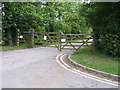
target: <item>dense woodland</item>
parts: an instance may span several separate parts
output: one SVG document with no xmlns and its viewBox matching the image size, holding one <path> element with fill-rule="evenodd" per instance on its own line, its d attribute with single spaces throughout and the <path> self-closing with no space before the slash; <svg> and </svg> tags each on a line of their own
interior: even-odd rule
<svg viewBox="0 0 120 90">
<path fill-rule="evenodd" d="M 2 15 L 3 19 L 2 22 L 3 40 L 5 43 L 5 45 L 14 45 L 14 41 L 15 35 L 17 29 L 20 29 L 21 32 L 26 31 L 27 31 L 31 28 L 35 29 L 35 31 L 37 31 L 44 32 L 42 31 L 51 32 L 59 32 L 60 30 L 64 33 L 72 33 L 76 34 L 81 33 L 93 33 L 94 35 L 94 44 L 93 44 L 96 50 L 100 50 L 108 54 L 115 56 L 119 56 L 120 50 L 120 15 L 119 17 L 120 11 L 120 3 L 115 3 L 117 2 L 112 3 L 108 2 L 109 3 L 94 3 L 96 2 L 91 3 L 63 2 L 48 2 L 44 3 L 38 2 L 33 2 L 35 3 L 30 2 L 24 3 L 26 2 L 7 2 L 9 3 L 6 2 L 2 3 Z"/>
</svg>

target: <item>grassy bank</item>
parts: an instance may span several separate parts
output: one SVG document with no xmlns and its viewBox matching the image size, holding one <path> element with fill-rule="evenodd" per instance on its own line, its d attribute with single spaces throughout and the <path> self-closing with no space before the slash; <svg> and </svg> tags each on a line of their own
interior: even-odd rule
<svg viewBox="0 0 120 90">
<path fill-rule="evenodd" d="M 105 55 L 104 53 L 96 51 L 93 50 L 91 46 L 83 48 L 82 49 L 78 51 L 73 54 L 72 54 L 71 58 L 78 63 L 89 67 L 92 68 L 102 71 L 118 75 L 120 75 L 120 72 L 118 72 L 118 66 L 119 64 L 117 63 L 120 63 L 120 58 L 116 58 L 111 56 Z"/>
</svg>

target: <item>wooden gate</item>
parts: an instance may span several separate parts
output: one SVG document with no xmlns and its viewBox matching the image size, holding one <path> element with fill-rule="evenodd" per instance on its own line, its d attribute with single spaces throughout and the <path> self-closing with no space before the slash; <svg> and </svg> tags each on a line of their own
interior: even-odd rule
<svg viewBox="0 0 120 90">
<path fill-rule="evenodd" d="M 57 46 L 59 38 L 58 36 L 58 32 L 36 32 L 34 35 L 34 44 L 37 45 L 47 46 L 53 44 L 54 44 L 56 48 L 58 48 L 58 44 Z"/>
<path fill-rule="evenodd" d="M 57 35 L 59 35 L 58 32 L 34 32 L 34 29 L 30 29 L 29 32 L 19 32 L 18 37 L 18 41 L 17 42 L 18 46 L 23 44 L 27 44 L 29 46 L 27 47 L 40 46 L 47 46 L 53 44 L 54 44 L 57 49 L 58 47 L 59 36 Z"/>
<path fill-rule="evenodd" d="M 59 43 L 60 41 L 59 45 L 60 49 L 59 47 L 60 52 L 62 49 L 76 50 L 78 50 L 84 46 L 89 45 L 91 45 L 93 42 L 93 34 L 63 34 L 61 31 L 60 33 L 60 38 Z"/>
<path fill-rule="evenodd" d="M 64 34 L 61 32 L 34 32 L 34 29 L 30 29 L 29 32 L 18 32 L 17 36 L 18 35 L 17 43 L 18 47 L 20 44 L 26 44 L 29 46 L 27 47 L 32 47 L 36 45 L 41 46 L 39 45 L 43 46 L 47 46 L 54 45 L 54 47 L 58 48 L 59 51 L 60 49 L 60 51 L 64 49 L 74 50 L 78 50 L 83 47 L 83 46 L 92 44 L 93 42 L 93 34 Z"/>
</svg>

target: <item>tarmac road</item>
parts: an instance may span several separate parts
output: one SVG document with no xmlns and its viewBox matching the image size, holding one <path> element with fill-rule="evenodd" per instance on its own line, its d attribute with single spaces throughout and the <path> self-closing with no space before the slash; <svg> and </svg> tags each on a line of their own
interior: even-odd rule
<svg viewBox="0 0 120 90">
<path fill-rule="evenodd" d="M 28 49 L 15 50 L 7 51 L 3 51 L 3 57 L 2 61 L 3 65 L 2 74 L 2 84 L 3 88 L 117 88 L 117 86 L 111 85 L 94 80 L 69 71 L 60 66 L 60 65 L 56 60 L 56 56 L 63 52 L 73 52 L 71 51 L 63 51 L 61 52 L 56 49 L 57 48 L 47 47 L 40 47 L 36 48 Z"/>
</svg>

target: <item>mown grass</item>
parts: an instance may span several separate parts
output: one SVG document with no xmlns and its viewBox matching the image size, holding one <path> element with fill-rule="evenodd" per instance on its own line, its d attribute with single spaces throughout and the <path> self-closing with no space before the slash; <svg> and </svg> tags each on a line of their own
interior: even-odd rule
<svg viewBox="0 0 120 90">
<path fill-rule="evenodd" d="M 78 63 L 79 63 L 81 64 L 89 67 L 92 68 L 102 71 L 118 75 L 120 75 L 120 73 L 118 69 L 120 66 L 118 63 L 120 63 L 120 58 L 109 56 L 103 53 L 98 51 L 94 51 L 91 46 L 87 46 L 89 47 L 82 48 L 81 50 L 77 51 L 76 52 L 72 54 L 71 58 Z"/>
<path fill-rule="evenodd" d="M 28 47 L 24 45 L 22 46 L 0 46 L 0 50 L 13 50 L 20 49 L 24 49 Z"/>
</svg>

